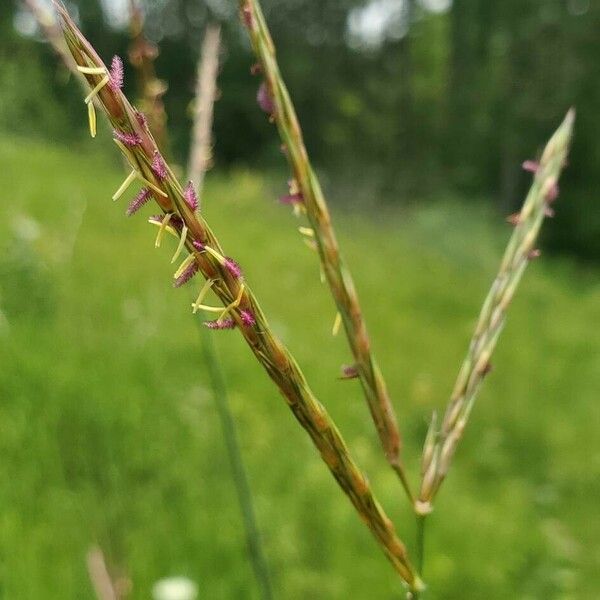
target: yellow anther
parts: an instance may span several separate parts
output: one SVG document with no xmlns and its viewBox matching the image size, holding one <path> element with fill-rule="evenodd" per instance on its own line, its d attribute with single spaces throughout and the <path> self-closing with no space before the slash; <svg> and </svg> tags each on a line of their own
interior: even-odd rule
<svg viewBox="0 0 600 600">
<path fill-rule="evenodd" d="M 209 312 L 220 313 L 224 310 L 223 309 L 222 307 L 214 307 L 206 305 L 200 304 L 193 304 L 195 305 L 191 305 L 196 309 L 192 312 L 197 312 L 197 310 L 203 310 Z M 219 317 L 219 321 L 220 319 L 222 317 Z"/>
<path fill-rule="evenodd" d="M 109 77 L 107 74 L 92 90 L 85 99 L 84 102 L 87 104 L 91 103 L 95 97 L 100 91 L 109 81 Z"/>
<path fill-rule="evenodd" d="M 115 138 L 113 138 L 114 143 L 117 145 L 127 159 L 131 166 L 134 168 L 133 166 L 135 161 L 132 159 L 132 155 L 129 149 L 119 140 Z"/>
<path fill-rule="evenodd" d="M 307 247 L 313 251 L 317 251 L 317 246 L 314 240 L 310 239 L 303 239 L 304 242 Z"/>
<path fill-rule="evenodd" d="M 222 255 L 212 248 L 208 246 L 205 246 L 205 250 L 215 258 L 219 261 L 219 263 L 223 264 L 225 263 L 225 259 Z"/>
<path fill-rule="evenodd" d="M 131 172 L 112 197 L 112 200 L 115 201 L 121 197 L 131 184 L 137 177 L 137 171 L 133 170 Z"/>
<path fill-rule="evenodd" d="M 169 225 L 170 226 L 165 226 L 164 230 L 174 237 L 179 238 L 179 235 L 175 228 Z M 148 219 L 149 223 L 158 227 L 162 227 L 162 222 L 157 221 L 152 219 Z"/>
<path fill-rule="evenodd" d="M 299 217 L 300 217 L 306 214 L 306 207 L 301 203 L 295 202 L 293 205 L 293 212 L 294 216 Z"/>
<path fill-rule="evenodd" d="M 106 74 L 106 69 L 102 67 L 93 67 L 81 66 L 77 65 L 77 70 L 83 74 L 96 75 Z"/>
<path fill-rule="evenodd" d="M 332 335 L 335 336 L 338 334 L 342 323 L 342 318 L 340 312 L 337 312 L 332 329 Z"/>
<path fill-rule="evenodd" d="M 184 247 L 187 238 L 188 228 L 184 223 L 182 230 L 179 242 L 175 253 L 172 258 L 171 263 L 174 263 L 180 255 Z"/>
<path fill-rule="evenodd" d="M 196 300 L 192 305 L 194 315 L 197 311 L 202 305 L 203 307 L 202 303 L 206 295 L 211 288 L 215 280 L 213 279 L 208 279 L 204 285 L 201 289 L 199 294 Z"/>
<path fill-rule="evenodd" d="M 217 312 L 221 313 L 217 320 L 220 322 L 225 318 L 230 311 L 240 305 L 244 290 L 244 285 L 242 284 L 235 300 L 224 308 L 220 307 L 215 307 L 202 304 L 198 301 L 192 305 L 194 314 L 198 310 L 202 310 L 213 313 Z M 199 299 L 205 295 L 210 287 L 214 282 L 214 280 L 208 280 L 202 289 L 200 294 Z"/>
<path fill-rule="evenodd" d="M 160 247 L 165 231 L 171 220 L 173 213 L 166 213 L 160 225 L 155 242 L 155 247 L 158 248 Z M 175 277 L 176 278 L 182 273 L 178 273 Z"/>
<path fill-rule="evenodd" d="M 298 230 L 301 234 L 305 236 L 310 238 L 314 238 L 315 237 L 315 233 L 313 229 L 308 227 L 299 227 Z"/>
<path fill-rule="evenodd" d="M 240 303 L 243 296 L 244 291 L 245 287 L 243 283 L 242 283 L 239 290 L 238 294 L 235 300 L 226 307 L 225 308 L 220 316 L 219 315 L 218 321 L 220 322 L 229 314 L 231 310 L 239 306 Z"/>
<path fill-rule="evenodd" d="M 88 117 L 90 134 L 92 138 L 95 138 L 97 133 L 97 121 L 95 109 L 93 101 L 88 104 Z"/>
<path fill-rule="evenodd" d="M 168 194 L 166 193 L 161 189 L 153 183 L 145 178 L 140 174 L 138 174 L 138 179 L 143 183 L 149 187 L 160 195 L 166 198 L 168 197 Z"/>
<path fill-rule="evenodd" d="M 193 254 L 189 254 L 180 265 L 179 267 L 173 276 L 174 280 L 180 277 L 184 272 L 195 260 L 195 255 Z"/>
</svg>

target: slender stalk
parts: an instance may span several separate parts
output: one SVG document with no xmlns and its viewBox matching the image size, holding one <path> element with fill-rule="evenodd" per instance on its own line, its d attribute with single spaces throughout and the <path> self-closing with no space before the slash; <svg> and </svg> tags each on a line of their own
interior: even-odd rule
<svg viewBox="0 0 600 600">
<path fill-rule="evenodd" d="M 214 399 L 219 417 L 231 468 L 233 480 L 241 509 L 248 551 L 254 573 L 261 590 L 261 595 L 264 600 L 271 600 L 273 595 L 268 565 L 263 550 L 261 538 L 256 519 L 254 509 L 252 495 L 237 437 L 235 423 L 230 409 L 226 383 L 220 365 L 212 337 L 206 328 L 201 328 L 202 346 L 205 363 L 208 369 Z"/>
<path fill-rule="evenodd" d="M 66 45 L 60 28 L 52 13 L 40 4 L 39 0 L 21 0 L 35 19 L 38 26 L 43 33 L 45 38 L 68 69 L 79 77 L 81 76 L 76 70 L 76 66 L 72 57 Z"/>
<path fill-rule="evenodd" d="M 225 259 L 220 244 L 203 217 L 188 204 L 184 190 L 160 155 L 155 142 L 140 116 L 133 108 L 113 80 L 98 91 L 97 99 L 113 128 L 122 135 L 130 135 L 133 142 L 128 147 L 120 142 L 120 147 L 141 180 L 150 185 L 149 191 L 165 214 L 161 231 L 166 227 L 180 235 L 185 234 L 185 245 L 191 254 L 184 262 L 212 282 L 212 289 L 227 309 L 227 322 L 217 321 L 214 326 L 236 326 L 269 376 L 281 392 L 293 414 L 307 433 L 334 477 L 361 517 L 402 579 L 414 590 L 422 588 L 422 582 L 410 562 L 405 546 L 398 537 L 392 523 L 376 499 L 368 482 L 354 461 L 339 431 L 324 408 L 315 397 L 298 365 L 288 350 L 274 335 L 251 289 Z M 107 72 L 106 66 L 57 0 L 52 0 L 59 14 L 65 38 L 75 61 L 79 66 L 92 67 Z M 85 74 L 89 87 L 93 90 L 104 77 L 100 74 Z"/>
<path fill-rule="evenodd" d="M 216 84 L 219 64 L 220 38 L 220 25 L 212 23 L 207 25 L 201 51 L 201 58 L 198 63 L 196 91 L 195 98 L 194 123 L 188 171 L 188 178 L 195 184 L 199 197 L 203 186 L 204 176 L 211 163 L 211 149 L 213 114 L 217 88 Z"/>
<path fill-rule="evenodd" d="M 104 555 L 102 551 L 99 547 L 92 547 L 87 554 L 87 561 L 88 574 L 98 600 L 119 600 L 119 596 L 116 590 L 116 587 L 108 571 Z"/>
<path fill-rule="evenodd" d="M 425 549 L 424 545 L 425 541 L 425 533 L 426 517 L 423 515 L 416 515 L 416 552 L 417 556 L 416 561 L 418 571 L 422 576 L 424 569 L 425 553 Z"/>
<path fill-rule="evenodd" d="M 413 498 L 400 456 L 401 450 L 401 439 L 392 404 L 382 375 L 373 355 L 367 330 L 351 274 L 341 256 L 328 207 L 315 172 L 310 162 L 296 112 L 278 66 L 274 45 L 258 0 L 240 0 L 240 5 L 242 20 L 249 33 L 253 48 L 264 76 L 268 100 L 266 104 L 272 103 L 272 117 L 277 125 L 291 167 L 300 192 L 304 209 L 313 230 L 322 268 L 341 317 L 367 403 L 388 462 L 399 476 L 402 484 L 412 504 Z"/>
</svg>

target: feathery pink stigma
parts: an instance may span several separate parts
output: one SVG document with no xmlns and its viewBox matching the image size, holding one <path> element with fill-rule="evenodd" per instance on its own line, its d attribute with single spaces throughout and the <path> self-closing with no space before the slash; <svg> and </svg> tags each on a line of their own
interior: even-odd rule
<svg viewBox="0 0 600 600">
<path fill-rule="evenodd" d="M 187 204 L 192 211 L 197 211 L 199 203 L 197 194 L 191 181 L 189 181 L 184 191 L 184 198 Z"/>
<path fill-rule="evenodd" d="M 137 109 L 134 109 L 135 116 L 138 122 L 144 129 L 148 129 L 148 123 L 145 114 Z"/>
<path fill-rule="evenodd" d="M 290 194 L 282 196 L 278 199 L 280 203 L 289 205 L 300 204 L 304 201 L 302 193 L 296 193 L 294 194 Z"/>
<path fill-rule="evenodd" d="M 539 249 L 532 249 L 528 254 L 527 256 L 529 260 L 533 260 L 539 258 L 541 255 L 541 250 Z"/>
<path fill-rule="evenodd" d="M 198 264 L 194 261 L 185 269 L 181 275 L 174 280 L 173 285 L 176 289 L 188 283 L 198 272 L 199 268 Z"/>
<path fill-rule="evenodd" d="M 247 5 L 243 7 L 242 12 L 243 18 L 246 25 L 249 29 L 252 29 L 253 25 L 253 17 L 251 9 L 251 8 Z"/>
<path fill-rule="evenodd" d="M 141 137 L 135 133 L 123 132 L 118 130 L 114 130 L 113 133 L 114 137 L 126 146 L 130 146 L 131 147 L 141 145 L 142 141 Z"/>
<path fill-rule="evenodd" d="M 522 163 L 522 167 L 524 171 L 530 172 L 535 174 L 539 169 L 540 165 L 537 161 L 529 160 L 527 160 Z"/>
<path fill-rule="evenodd" d="M 240 278 L 242 275 L 242 271 L 240 265 L 236 261 L 229 257 L 225 257 L 224 265 L 229 272 L 236 278 Z"/>
<path fill-rule="evenodd" d="M 262 82 L 258 89 L 257 96 L 257 102 L 260 108 L 267 114 L 272 115 L 275 111 L 275 106 L 270 92 L 265 82 Z"/>
<path fill-rule="evenodd" d="M 260 63 L 255 63 L 251 66 L 250 71 L 251 75 L 257 75 L 261 73 L 262 71 L 262 65 L 261 67 Z"/>
<path fill-rule="evenodd" d="M 515 226 L 519 225 L 521 221 L 520 213 L 514 213 L 510 215 L 506 218 L 507 222 L 512 225 Z"/>
<path fill-rule="evenodd" d="M 166 179 L 168 173 L 166 165 L 163 158 L 157 150 L 154 155 L 151 167 L 153 171 L 158 178 L 161 182 L 162 180 Z"/>
<path fill-rule="evenodd" d="M 197 240 L 194 240 L 192 243 L 193 247 L 199 252 L 203 252 L 205 249 L 205 244 Z"/>
<path fill-rule="evenodd" d="M 256 320 L 253 313 L 249 310 L 244 309 L 240 313 L 240 317 L 244 326 L 247 327 L 251 327 L 255 325 L 256 324 Z"/>
<path fill-rule="evenodd" d="M 115 55 L 112 60 L 108 85 L 115 92 L 119 91 L 123 87 L 124 79 L 124 69 L 122 60 L 119 56 Z"/>
<path fill-rule="evenodd" d="M 353 379 L 358 377 L 359 375 L 356 365 L 343 365 L 341 368 L 342 375 L 341 376 L 342 379 Z"/>
<path fill-rule="evenodd" d="M 544 211 L 544 215 L 549 218 L 553 218 L 555 216 L 555 212 L 554 209 L 549 206 L 545 206 Z"/>
<path fill-rule="evenodd" d="M 131 202 L 128 207 L 126 211 L 126 216 L 131 216 L 135 213 L 150 200 L 151 196 L 151 191 L 147 188 L 142 188 L 136 196 Z"/>
<path fill-rule="evenodd" d="M 548 191 L 545 198 L 548 203 L 551 203 L 555 201 L 558 197 L 559 193 L 559 189 L 558 185 L 555 181 Z"/>
<path fill-rule="evenodd" d="M 204 324 L 208 329 L 215 330 L 219 330 L 234 329 L 236 325 L 234 319 L 230 318 L 225 318 L 227 319 L 210 321 L 205 321 Z"/>
</svg>

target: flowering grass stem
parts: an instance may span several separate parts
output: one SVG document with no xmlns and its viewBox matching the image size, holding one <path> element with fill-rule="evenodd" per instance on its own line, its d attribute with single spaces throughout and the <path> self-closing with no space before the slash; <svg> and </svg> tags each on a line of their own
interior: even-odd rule
<svg viewBox="0 0 600 600">
<path fill-rule="evenodd" d="M 249 33 L 252 45 L 260 66 L 256 71 L 261 73 L 264 79 L 259 88 L 257 99 L 260 106 L 276 124 L 298 188 L 295 193 L 285 197 L 284 203 L 291 198 L 300 198 L 311 228 L 300 228 L 305 236 L 309 230 L 316 245 L 325 276 L 336 304 L 356 364 L 366 400 L 388 462 L 399 476 L 411 502 L 413 497 L 401 458 L 401 438 L 393 408 L 385 382 L 373 355 L 369 338 L 354 284 L 349 270 L 342 259 L 332 224 L 331 216 L 317 177 L 310 162 L 296 112 L 280 72 L 275 53 L 275 48 L 258 0 L 240 0 L 240 9 L 242 21 Z"/>
</svg>

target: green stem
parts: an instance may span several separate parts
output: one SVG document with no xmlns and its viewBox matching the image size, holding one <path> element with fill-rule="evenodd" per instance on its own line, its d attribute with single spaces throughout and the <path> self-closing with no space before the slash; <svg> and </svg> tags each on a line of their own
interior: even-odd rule
<svg viewBox="0 0 600 600">
<path fill-rule="evenodd" d="M 416 541 L 417 551 L 417 569 L 421 576 L 423 576 L 424 565 L 425 559 L 425 533 L 426 515 L 417 515 L 416 520 Z"/>
<path fill-rule="evenodd" d="M 256 520 L 251 491 L 238 440 L 235 425 L 229 404 L 226 382 L 218 358 L 212 337 L 209 331 L 201 327 L 202 346 L 204 359 L 208 372 L 216 407 L 219 417 L 228 455 L 234 483 L 242 515 L 248 551 L 255 576 L 260 587 L 262 600 L 272 600 L 273 596 L 269 571 L 263 549 L 260 535 Z"/>
</svg>

